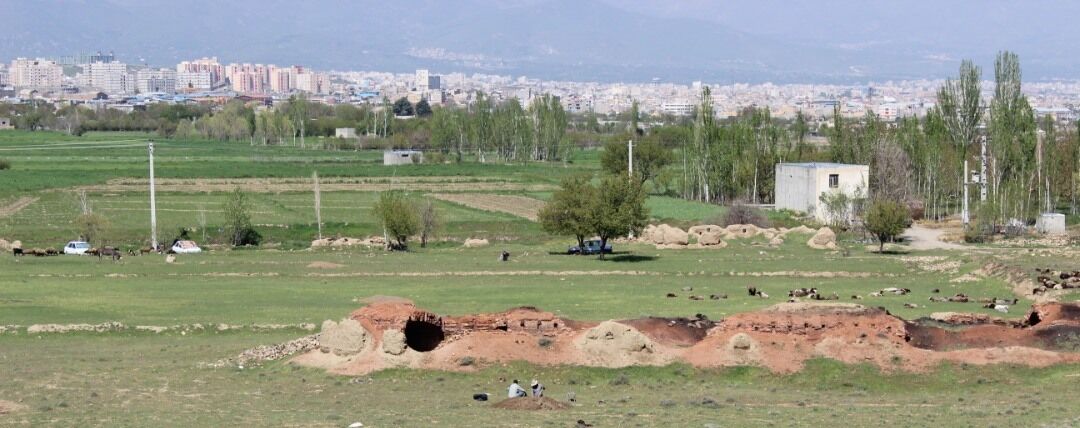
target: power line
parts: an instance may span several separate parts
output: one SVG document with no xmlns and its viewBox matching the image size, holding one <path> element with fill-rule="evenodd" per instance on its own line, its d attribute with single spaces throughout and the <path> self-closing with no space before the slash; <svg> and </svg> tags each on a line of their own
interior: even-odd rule
<svg viewBox="0 0 1080 428">
<path fill-rule="evenodd" d="M 94 141 L 70 142 L 44 143 L 36 145 L 20 146 L 7 146 L 2 148 L 9 148 L 13 149 L 18 148 L 42 148 L 53 147 L 76 146 L 95 146 L 105 144 L 134 143 L 141 143 L 147 141 L 143 139 L 130 139 L 126 140 Z"/>
</svg>

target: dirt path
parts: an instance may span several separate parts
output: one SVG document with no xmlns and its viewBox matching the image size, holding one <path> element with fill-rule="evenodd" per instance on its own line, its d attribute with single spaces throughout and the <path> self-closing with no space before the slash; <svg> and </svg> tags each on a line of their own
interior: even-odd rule
<svg viewBox="0 0 1080 428">
<path fill-rule="evenodd" d="M 12 216 L 40 199 L 36 197 L 22 197 L 5 206 L 0 206 L 0 218 L 4 218 Z"/>
<path fill-rule="evenodd" d="M 538 221 L 538 212 L 544 206 L 544 201 L 522 196 L 494 194 L 464 194 L 458 193 L 452 194 L 441 193 L 431 195 L 438 199 L 456 203 L 481 210 L 501 212 L 525 218 L 532 221 Z"/>
<path fill-rule="evenodd" d="M 967 247 L 962 245 L 944 242 L 939 239 L 946 231 L 939 229 L 932 229 L 921 226 L 917 224 L 913 224 L 911 228 L 908 229 L 900 236 L 907 241 L 910 248 L 914 250 L 922 250 L 945 249 L 953 250 L 960 249 L 966 249 Z"/>
</svg>

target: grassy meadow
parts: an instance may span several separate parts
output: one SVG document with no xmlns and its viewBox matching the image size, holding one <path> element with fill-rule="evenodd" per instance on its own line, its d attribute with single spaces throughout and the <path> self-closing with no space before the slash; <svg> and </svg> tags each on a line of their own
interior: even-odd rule
<svg viewBox="0 0 1080 428">
<path fill-rule="evenodd" d="M 595 320 L 703 314 L 715 319 L 780 303 L 792 287 L 816 287 L 849 303 L 853 294 L 909 320 L 947 311 L 975 312 L 1018 318 L 1031 306 L 1025 300 L 1003 315 L 974 303 L 932 303 L 929 296 L 964 293 L 975 298 L 1009 296 L 1009 284 L 994 278 L 955 281 L 994 259 L 1027 267 L 1069 268 L 1076 260 L 1049 252 L 941 251 L 882 256 L 865 251 L 866 242 L 844 241 L 845 253 L 807 248 L 808 235 L 791 235 L 777 248 L 760 239 L 732 240 L 725 249 L 660 250 L 641 244 L 615 244 L 616 253 L 606 260 L 562 254 L 572 239 L 550 236 L 526 218 L 436 200 L 444 227 L 429 247 L 398 254 L 363 248 L 308 249 L 316 234 L 312 191 L 251 191 L 253 222 L 266 239 L 262 248 L 229 250 L 219 245 L 225 191 L 158 191 L 159 235 L 166 241 L 185 228 L 211 251 L 166 263 L 161 255 L 126 257 L 118 263 L 81 256 L 0 258 L 0 326 L 119 322 L 126 325 L 229 324 L 296 324 L 343 318 L 373 295 L 401 296 L 437 313 L 455 315 L 532 305 L 570 319 Z M 0 399 L 20 404 L 21 410 L 0 416 L 0 426 L 346 426 L 358 420 L 369 426 L 469 426 L 570 427 L 580 418 L 598 427 L 707 426 L 1080 426 L 1080 405 L 1074 400 L 1080 365 L 1032 369 L 1008 366 L 943 366 L 927 374 L 883 373 L 875 368 L 818 360 L 796 375 L 777 375 L 755 368 L 700 370 L 683 366 L 618 370 L 518 364 L 485 366 L 470 374 L 396 369 L 352 379 L 278 362 L 242 369 L 207 366 L 253 346 L 279 343 L 308 333 L 298 330 L 262 332 L 244 330 L 187 334 L 134 332 L 50 334 L 0 333 Z M 58 248 L 79 234 L 72 221 L 80 212 L 78 189 L 84 187 L 93 209 L 111 220 L 104 242 L 127 248 L 144 245 L 150 232 L 147 189 L 94 190 L 118 181 L 145 179 L 148 167 L 145 147 L 105 147 L 138 143 L 148 135 L 119 133 L 79 136 L 0 131 L 0 159 L 10 160 L 12 169 L 0 171 L 0 208 L 32 197 L 24 208 L 0 216 L 0 239 L 22 240 L 25 247 Z M 464 181 L 452 192 L 524 195 L 545 201 L 563 176 L 599 170 L 597 152 L 583 152 L 572 164 L 484 165 L 474 163 L 383 167 L 379 151 L 342 152 L 207 141 L 156 141 L 156 176 L 178 180 L 307 178 L 316 171 L 327 180 L 355 178 L 387 182 L 423 197 L 409 180 Z M 323 235 L 363 237 L 382 233 L 370 210 L 379 193 L 369 190 L 322 191 Z M 553 399 L 574 391 L 579 401 L 568 411 L 528 413 L 496 410 L 470 399 L 474 392 L 504 393 L 507 378 L 543 379 Z M 721 218 L 724 208 L 655 194 L 647 201 L 654 220 L 686 226 Z M 911 288 L 908 296 L 868 296 L 886 286 Z M 464 248 L 460 243 L 469 236 L 491 240 L 488 247 Z M 499 183 L 546 187 L 550 190 L 499 190 Z M 771 300 L 746 295 L 748 285 L 767 291 Z M 725 294 L 721 300 L 689 301 L 690 295 Z M 789 226 L 793 220 L 784 213 L 769 213 L 770 219 Z M 513 254 L 509 263 L 495 260 L 502 249 Z M 199 228 L 199 211 L 206 212 L 207 228 Z"/>
</svg>

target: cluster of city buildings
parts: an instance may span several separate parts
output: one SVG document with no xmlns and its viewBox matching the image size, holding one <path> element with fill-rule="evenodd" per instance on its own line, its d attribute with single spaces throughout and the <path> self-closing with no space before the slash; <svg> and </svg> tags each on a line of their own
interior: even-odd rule
<svg viewBox="0 0 1080 428">
<path fill-rule="evenodd" d="M 436 74 L 423 69 L 410 73 L 347 71 L 316 71 L 297 65 L 280 67 L 272 64 L 222 63 L 213 57 L 184 61 L 170 68 L 157 68 L 120 62 L 112 53 L 96 53 L 53 58 L 16 58 L 5 67 L 0 63 L 0 98 L 11 102 L 35 97 L 63 102 L 95 102 L 106 104 L 138 102 L 218 102 L 242 96 L 269 104 L 297 93 L 306 93 L 314 101 L 328 103 L 378 104 L 404 97 L 415 103 L 423 99 L 434 105 L 470 105 L 482 91 L 492 102 L 516 100 L 526 107 L 541 94 L 555 94 L 568 112 L 607 115 L 628 111 L 636 101 L 641 112 L 652 115 L 691 116 L 700 104 L 704 88 L 708 85 L 712 104 L 719 117 L 732 117 L 748 107 L 768 108 L 774 117 L 790 119 L 801 113 L 812 119 L 830 118 L 836 110 L 848 117 L 863 116 L 869 110 L 888 122 L 901 117 L 922 116 L 934 105 L 941 80 L 890 81 L 865 85 L 704 83 L 683 84 L 668 82 L 614 83 L 550 81 L 526 77 L 458 73 Z M 1038 115 L 1051 115 L 1065 121 L 1078 119 L 1080 108 L 1080 81 L 1026 82 L 1024 88 Z M 989 81 L 982 87 L 993 90 Z"/>
</svg>

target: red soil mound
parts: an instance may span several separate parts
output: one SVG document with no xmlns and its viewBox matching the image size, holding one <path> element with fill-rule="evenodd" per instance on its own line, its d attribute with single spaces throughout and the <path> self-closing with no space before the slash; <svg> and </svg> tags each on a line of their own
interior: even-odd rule
<svg viewBox="0 0 1080 428">
<path fill-rule="evenodd" d="M 515 308 L 504 312 L 453 317 L 439 315 L 393 299 L 369 305 L 352 313 L 351 318 L 362 324 L 375 343 L 357 354 L 336 359 L 320 358 L 316 350 L 296 360 L 301 363 L 313 362 L 339 373 L 359 374 L 391 367 L 407 367 L 452 370 L 472 370 L 478 365 L 522 360 L 544 365 L 582 365 L 616 367 L 631 365 L 662 365 L 680 361 L 700 367 L 756 365 L 780 372 L 797 371 L 810 358 L 830 358 L 849 363 L 872 363 L 886 370 L 923 371 L 947 360 L 977 364 L 1010 363 L 1038 366 L 1080 361 L 1074 340 L 1080 335 L 1080 306 L 1073 304 L 1037 304 L 1023 322 L 1003 322 L 975 317 L 958 316 L 966 325 L 909 322 L 878 309 L 843 303 L 784 303 L 756 312 L 737 314 L 715 323 L 701 317 L 688 319 L 648 318 L 596 324 L 566 320 L 532 307 Z"/>
</svg>

